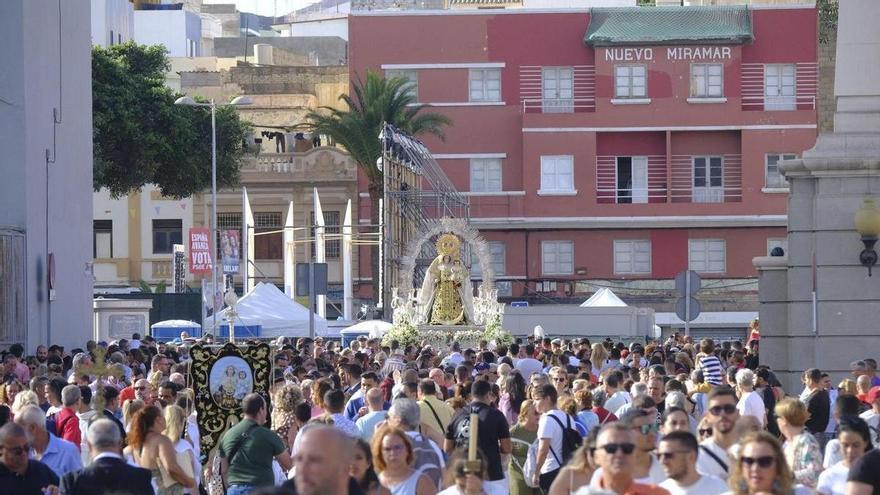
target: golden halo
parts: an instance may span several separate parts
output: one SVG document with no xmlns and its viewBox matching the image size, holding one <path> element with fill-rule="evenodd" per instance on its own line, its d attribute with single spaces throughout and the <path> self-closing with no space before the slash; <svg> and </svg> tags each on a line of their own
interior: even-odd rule
<svg viewBox="0 0 880 495">
<path fill-rule="evenodd" d="M 454 257 L 460 254 L 461 241 L 456 235 L 449 233 L 440 236 L 435 244 L 438 254 L 452 256 Z"/>
</svg>

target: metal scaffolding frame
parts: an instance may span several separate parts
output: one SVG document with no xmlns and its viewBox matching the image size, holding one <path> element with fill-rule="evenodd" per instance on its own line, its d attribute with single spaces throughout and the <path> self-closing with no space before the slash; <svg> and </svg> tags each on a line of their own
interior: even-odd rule
<svg viewBox="0 0 880 495">
<path fill-rule="evenodd" d="M 382 144 L 382 154 L 378 165 L 383 174 L 384 191 L 380 217 L 382 237 L 380 244 L 380 305 L 389 300 L 391 287 L 397 286 L 401 271 L 401 260 L 409 243 L 429 221 L 447 217 L 469 220 L 469 200 L 457 190 L 435 159 L 430 151 L 422 142 L 386 122 L 379 137 Z M 416 262 L 413 285 L 418 287 L 426 269 L 436 255 L 433 245 L 425 243 Z"/>
</svg>

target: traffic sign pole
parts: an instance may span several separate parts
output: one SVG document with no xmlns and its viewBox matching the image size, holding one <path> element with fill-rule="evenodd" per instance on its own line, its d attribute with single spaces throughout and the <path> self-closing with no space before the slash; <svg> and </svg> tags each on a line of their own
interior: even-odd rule
<svg viewBox="0 0 880 495">
<path fill-rule="evenodd" d="M 690 334 L 690 315 L 691 285 L 690 270 L 687 269 L 685 277 L 685 314 L 688 316 L 685 320 L 685 335 L 687 338 Z"/>
</svg>

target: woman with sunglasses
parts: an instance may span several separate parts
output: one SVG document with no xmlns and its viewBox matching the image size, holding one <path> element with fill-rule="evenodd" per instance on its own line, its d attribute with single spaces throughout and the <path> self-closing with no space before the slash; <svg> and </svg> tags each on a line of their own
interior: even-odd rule
<svg viewBox="0 0 880 495">
<path fill-rule="evenodd" d="M 819 444 L 814 435 L 807 431 L 805 426 L 809 415 L 807 408 L 800 400 L 793 398 L 785 398 L 776 405 L 775 411 L 779 428 L 786 440 L 783 446 L 784 454 L 797 482 L 811 488 L 815 487 L 822 469 L 822 456 Z"/>
<path fill-rule="evenodd" d="M 510 495 L 540 495 L 540 489 L 529 487 L 525 480 L 525 476 L 523 472 L 523 467 L 527 461 L 528 452 L 537 439 L 537 431 L 541 414 L 536 410 L 533 400 L 526 400 L 521 403 L 517 424 L 510 429 L 512 448 L 508 470 Z"/>
<path fill-rule="evenodd" d="M 729 481 L 730 491 L 724 495 L 809 495 L 813 493 L 810 489 L 797 484 L 783 453 L 782 447 L 776 438 L 766 432 L 753 432 L 744 437 L 741 442 L 742 447 L 740 456 L 732 466 Z"/>
<path fill-rule="evenodd" d="M 842 460 L 830 467 L 819 475 L 816 491 L 822 495 L 845 495 L 847 480 L 851 468 L 855 461 L 871 448 L 871 433 L 866 421 L 856 416 L 844 416 L 839 419 L 837 438 L 842 455 Z"/>
</svg>

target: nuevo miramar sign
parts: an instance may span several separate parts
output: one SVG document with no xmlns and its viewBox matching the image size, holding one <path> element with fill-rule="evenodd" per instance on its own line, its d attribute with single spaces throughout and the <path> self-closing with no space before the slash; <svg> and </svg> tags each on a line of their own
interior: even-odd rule
<svg viewBox="0 0 880 495">
<path fill-rule="evenodd" d="M 655 60 L 655 51 L 661 53 L 665 52 L 667 60 L 673 61 L 684 60 L 691 61 L 732 59 L 732 49 L 728 46 L 698 46 L 694 47 L 684 46 L 662 48 L 642 47 L 624 47 L 604 48 L 604 60 L 614 62 L 627 62 L 650 61 Z"/>
</svg>

